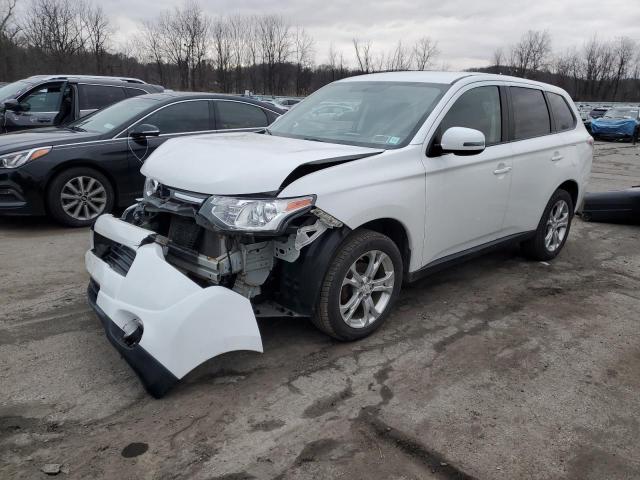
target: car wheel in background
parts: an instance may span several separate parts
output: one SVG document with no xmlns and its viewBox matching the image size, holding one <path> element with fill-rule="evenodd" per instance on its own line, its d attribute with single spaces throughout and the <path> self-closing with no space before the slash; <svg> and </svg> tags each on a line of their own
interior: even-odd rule
<svg viewBox="0 0 640 480">
<path fill-rule="evenodd" d="M 366 337 L 382 325 L 398 296 L 401 287 L 403 275 L 403 262 L 398 248 L 394 242 L 386 236 L 370 230 L 356 230 L 344 240 L 330 264 L 321 288 L 320 297 L 312 321 L 318 328 L 336 339 L 348 341 Z"/>
<path fill-rule="evenodd" d="M 110 182 L 102 173 L 87 167 L 76 167 L 64 171 L 54 178 L 47 191 L 47 207 L 50 213 L 58 222 L 71 227 L 79 227 L 91 225 L 100 214 L 112 212 L 114 204 L 114 191 Z"/>
<path fill-rule="evenodd" d="M 558 189 L 552 196 L 545 209 L 534 236 L 521 244 L 522 252 L 530 259 L 542 261 L 550 260 L 556 257 L 565 245 L 569 233 L 574 211 L 573 203 L 571 195 L 566 190 Z"/>
</svg>

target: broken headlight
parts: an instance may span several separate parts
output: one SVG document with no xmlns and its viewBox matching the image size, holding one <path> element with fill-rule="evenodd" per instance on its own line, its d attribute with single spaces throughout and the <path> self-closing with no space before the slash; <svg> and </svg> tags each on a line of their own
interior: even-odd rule
<svg viewBox="0 0 640 480">
<path fill-rule="evenodd" d="M 159 182 L 149 177 L 148 176 L 145 180 L 143 191 L 143 194 L 145 198 L 149 197 L 155 194 L 159 188 L 160 186 Z"/>
<path fill-rule="evenodd" d="M 198 213 L 223 230 L 241 231 L 258 233 L 263 232 L 274 232 L 279 231 L 285 221 L 289 218 L 311 208 L 315 202 L 315 196 L 308 196 L 292 198 L 270 198 L 264 199 L 240 197 L 213 196 L 206 199 Z"/>
</svg>

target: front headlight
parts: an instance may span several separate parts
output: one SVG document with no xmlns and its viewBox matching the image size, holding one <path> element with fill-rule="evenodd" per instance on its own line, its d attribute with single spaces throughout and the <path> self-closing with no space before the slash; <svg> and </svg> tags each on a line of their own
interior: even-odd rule
<svg viewBox="0 0 640 480">
<path fill-rule="evenodd" d="M 11 153 L 0 156 L 0 168 L 15 168 L 19 167 L 27 162 L 43 157 L 51 151 L 52 147 L 43 147 L 39 148 Z"/>
<path fill-rule="evenodd" d="M 201 215 L 222 229 L 257 233 L 278 231 L 288 218 L 311 208 L 315 202 L 315 196 L 308 196 L 292 198 L 269 198 L 265 199 L 217 196 L 212 196 L 205 201 L 199 211 Z"/>
</svg>

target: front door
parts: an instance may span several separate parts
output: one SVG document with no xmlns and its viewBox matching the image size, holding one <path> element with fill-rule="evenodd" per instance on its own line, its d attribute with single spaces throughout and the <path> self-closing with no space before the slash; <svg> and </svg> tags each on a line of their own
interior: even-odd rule
<svg viewBox="0 0 640 480">
<path fill-rule="evenodd" d="M 496 85 L 466 88 L 452 101 L 436 132 L 427 156 L 424 160 L 426 172 L 426 213 L 423 263 L 427 265 L 435 261 L 492 241 L 501 236 L 503 223 L 511 184 L 512 149 L 506 138 L 504 115 L 506 108 L 502 108 L 501 93 Z M 483 152 L 473 155 L 442 154 L 438 151 L 439 137 L 450 127 L 463 127 L 476 129 L 484 133 L 486 146 Z"/>
<path fill-rule="evenodd" d="M 9 111 L 6 112 L 6 129 L 8 132 L 28 129 L 45 127 L 54 125 L 55 119 L 60 113 L 62 108 L 68 108 L 72 113 L 73 105 L 72 91 L 69 86 L 64 82 L 52 82 L 37 87 L 19 98 L 20 103 L 26 107 L 26 110 L 17 112 Z"/>
</svg>

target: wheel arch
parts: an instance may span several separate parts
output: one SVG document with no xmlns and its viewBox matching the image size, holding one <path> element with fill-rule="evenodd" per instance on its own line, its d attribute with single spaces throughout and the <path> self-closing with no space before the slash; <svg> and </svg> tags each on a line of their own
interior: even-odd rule
<svg viewBox="0 0 640 480">
<path fill-rule="evenodd" d="M 574 211 L 578 208 L 578 202 L 580 191 L 578 182 L 574 180 L 567 180 L 558 186 L 557 190 L 560 189 L 567 191 L 570 195 L 572 199 Z"/>
<path fill-rule="evenodd" d="M 82 167 L 93 169 L 105 176 L 110 183 L 114 193 L 115 205 L 120 205 L 119 191 L 117 183 L 111 173 L 107 170 L 103 168 L 96 163 L 89 160 L 80 159 L 76 159 L 63 162 L 53 167 L 45 183 L 43 191 L 45 199 L 48 195 L 51 184 L 55 178 L 68 169 Z M 45 208 L 47 212 L 49 208 L 45 201 Z"/>
<path fill-rule="evenodd" d="M 411 251 L 407 229 L 400 221 L 392 218 L 379 218 L 381 219 L 372 220 L 359 226 L 359 228 L 375 231 L 388 237 L 396 244 L 401 254 L 403 262 L 403 269 L 405 276 L 409 272 L 409 268 L 411 259 Z"/>
</svg>

